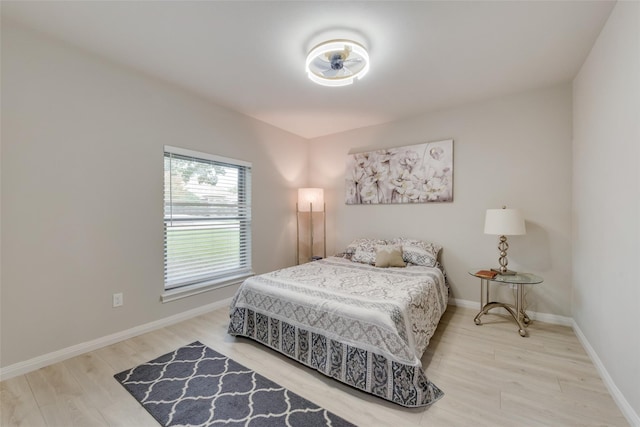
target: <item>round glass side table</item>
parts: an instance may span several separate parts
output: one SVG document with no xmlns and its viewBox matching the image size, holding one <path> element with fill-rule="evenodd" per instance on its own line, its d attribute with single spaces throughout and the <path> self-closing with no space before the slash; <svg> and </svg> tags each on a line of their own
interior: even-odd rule
<svg viewBox="0 0 640 427">
<path fill-rule="evenodd" d="M 474 319 L 475 325 L 481 325 L 480 318 L 494 308 L 499 307 L 505 308 L 512 316 L 519 328 L 518 332 L 523 337 L 527 336 L 526 327 L 530 323 L 530 319 L 524 309 L 523 299 L 524 295 L 523 286 L 537 284 L 543 282 L 542 278 L 533 274 L 525 273 L 517 273 L 513 275 L 505 275 L 497 274 L 493 277 L 489 277 L 479 274 L 483 269 L 469 270 L 470 275 L 481 279 L 481 286 L 480 311 Z M 515 285 L 516 291 L 515 305 L 494 301 L 490 301 L 490 282 Z"/>
</svg>

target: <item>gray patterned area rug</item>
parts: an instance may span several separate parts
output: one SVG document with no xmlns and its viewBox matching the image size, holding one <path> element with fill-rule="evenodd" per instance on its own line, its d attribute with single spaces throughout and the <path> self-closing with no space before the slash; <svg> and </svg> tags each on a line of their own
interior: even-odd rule
<svg viewBox="0 0 640 427">
<path fill-rule="evenodd" d="M 162 426 L 234 426 L 267 427 L 286 426 L 297 427 L 334 426 L 352 426 L 354 425 L 219 353 L 197 341 L 143 364 L 113 376 L 125 387 Z"/>
</svg>

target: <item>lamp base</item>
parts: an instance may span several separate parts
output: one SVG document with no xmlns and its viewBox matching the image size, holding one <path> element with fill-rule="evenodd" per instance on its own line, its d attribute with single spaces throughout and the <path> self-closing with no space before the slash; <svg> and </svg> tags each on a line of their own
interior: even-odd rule
<svg viewBox="0 0 640 427">
<path fill-rule="evenodd" d="M 505 276 L 516 275 L 517 273 L 518 272 L 511 270 L 501 271 L 501 269 L 499 268 L 491 268 L 491 271 L 498 273 L 500 275 L 507 275 Z"/>
</svg>

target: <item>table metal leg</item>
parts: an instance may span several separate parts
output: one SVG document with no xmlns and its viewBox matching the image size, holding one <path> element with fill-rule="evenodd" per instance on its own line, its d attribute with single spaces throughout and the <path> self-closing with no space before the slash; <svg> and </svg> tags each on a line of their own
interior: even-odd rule
<svg viewBox="0 0 640 427">
<path fill-rule="evenodd" d="M 480 317 L 485 314 L 484 308 L 487 304 L 489 300 L 489 284 L 487 280 L 481 278 L 480 301 L 480 311 L 473 320 L 476 325 L 481 325 Z"/>
<path fill-rule="evenodd" d="M 485 285 L 485 298 L 484 303 L 485 305 L 489 303 L 490 300 L 489 291 L 490 284 L 488 280 L 484 279 L 482 279 Z"/>
<path fill-rule="evenodd" d="M 519 327 L 519 333 L 522 337 L 526 337 L 526 332 L 523 324 L 521 320 L 525 317 L 522 316 L 523 308 L 523 285 L 516 285 L 516 314 L 515 319 Z"/>
<path fill-rule="evenodd" d="M 525 328 L 530 323 L 530 319 L 524 310 L 524 298 L 523 285 L 516 285 L 516 292 L 515 305 L 497 302 L 490 302 L 489 289 L 489 281 L 485 279 L 481 279 L 481 299 L 480 303 L 481 307 L 479 312 L 475 317 L 473 322 L 477 325 L 481 325 L 481 321 L 480 318 L 494 308 L 499 307 L 506 309 L 511 315 L 519 327 L 518 331 L 521 336 L 525 337 L 527 333 Z"/>
</svg>

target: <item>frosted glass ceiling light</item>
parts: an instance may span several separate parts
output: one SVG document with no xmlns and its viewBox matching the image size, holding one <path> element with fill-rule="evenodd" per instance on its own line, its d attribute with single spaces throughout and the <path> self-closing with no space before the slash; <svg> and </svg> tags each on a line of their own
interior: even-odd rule
<svg viewBox="0 0 640 427">
<path fill-rule="evenodd" d="M 309 78 L 316 83 L 325 86 L 344 86 L 352 84 L 354 80 L 363 78 L 369 70 L 370 65 L 369 60 L 369 56 L 365 48 L 361 45 L 355 42 L 347 40 L 332 40 L 320 44 L 311 50 L 308 55 L 306 61 L 306 71 Z"/>
</svg>

